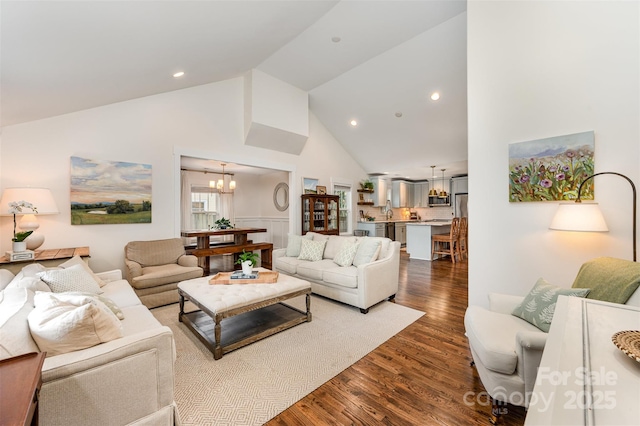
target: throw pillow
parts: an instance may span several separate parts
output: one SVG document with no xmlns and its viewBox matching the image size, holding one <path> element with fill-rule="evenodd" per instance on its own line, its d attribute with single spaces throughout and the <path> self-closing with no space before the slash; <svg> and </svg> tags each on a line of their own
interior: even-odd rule
<svg viewBox="0 0 640 426">
<path fill-rule="evenodd" d="M 640 284 L 640 263 L 627 260 L 608 257 L 602 257 L 585 262 L 581 267 L 571 288 L 587 288 L 592 289 L 586 298 L 591 299 L 623 304 L 630 298 L 637 289 Z"/>
<path fill-rule="evenodd" d="M 122 337 L 122 328 L 119 320 L 105 305 L 93 297 L 63 293 L 55 293 L 37 292 L 34 298 L 35 309 L 28 314 L 28 323 L 31 334 L 41 351 L 46 351 L 48 356 L 56 355 L 90 347 Z"/>
<path fill-rule="evenodd" d="M 542 278 L 540 278 L 520 305 L 513 310 L 512 315 L 516 316 L 528 322 L 537 327 L 544 332 L 548 332 L 552 321 L 558 296 L 562 295 L 578 297 L 584 297 L 589 293 L 589 289 L 562 288 L 551 284 Z"/>
<path fill-rule="evenodd" d="M 51 290 L 46 283 L 37 277 L 23 277 L 21 278 L 17 277 L 5 288 L 21 288 L 33 291 L 33 292 L 40 291 L 50 292 Z"/>
<path fill-rule="evenodd" d="M 99 294 L 103 292 L 90 274 L 86 272 L 81 265 L 75 265 L 65 269 L 53 270 L 48 270 L 35 274 L 50 287 L 53 292 L 58 293 L 72 291 L 81 291 Z"/>
<path fill-rule="evenodd" d="M 334 263 L 342 267 L 347 267 L 351 265 L 355 257 L 359 244 L 355 241 L 345 241 L 341 246 L 337 253 L 333 259 Z"/>
<path fill-rule="evenodd" d="M 118 319 L 122 320 L 124 319 L 124 315 L 122 311 L 119 307 L 113 300 L 102 295 L 86 292 L 68 292 L 67 294 L 85 296 L 94 298 L 101 302 L 115 314 Z"/>
<path fill-rule="evenodd" d="M 9 271 L 5 269 L 0 269 L 0 290 L 2 290 L 15 278 L 14 274 Z"/>
<path fill-rule="evenodd" d="M 355 256 L 353 262 L 353 266 L 358 266 L 369 263 L 375 261 L 379 252 L 381 245 L 381 241 L 365 237 L 360 239 L 359 245 Z"/>
<path fill-rule="evenodd" d="M 31 352 L 38 352 L 38 348 L 30 333 L 27 321 L 28 314 L 33 310 L 33 293 L 23 288 L 7 288 L 0 292 L 0 360 Z"/>
<path fill-rule="evenodd" d="M 286 257 L 299 257 L 302 241 L 304 239 L 311 240 L 313 235 L 307 234 L 303 236 L 292 234 L 288 234 L 288 243 L 286 249 Z"/>
<path fill-rule="evenodd" d="M 94 273 L 89 266 L 79 255 L 75 255 L 70 259 L 63 263 L 58 266 L 65 269 L 75 265 L 81 265 L 86 272 L 89 273 L 99 286 L 102 287 L 107 284 L 103 280 Z"/>
<path fill-rule="evenodd" d="M 326 240 L 322 241 L 318 241 L 303 239 L 301 245 L 300 255 L 298 257 L 299 260 L 318 261 L 322 260 L 324 249 L 326 244 Z"/>
</svg>

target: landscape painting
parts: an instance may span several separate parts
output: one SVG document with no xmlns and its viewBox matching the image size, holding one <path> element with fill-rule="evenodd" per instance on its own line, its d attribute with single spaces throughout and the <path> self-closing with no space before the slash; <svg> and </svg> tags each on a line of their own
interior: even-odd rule
<svg viewBox="0 0 640 426">
<path fill-rule="evenodd" d="M 70 189 L 71 225 L 116 224 L 143 223 L 151 223 L 152 213 L 151 197 L 152 193 L 152 170 L 151 165 L 134 163 L 88 159 L 77 157 L 71 157 L 71 182 Z"/>
<path fill-rule="evenodd" d="M 579 185 L 589 176 L 594 175 L 594 131 L 585 132 L 530 141 L 509 144 L 509 202 L 574 200 L 577 198 Z M 594 191 L 593 178 L 582 187 L 581 200 L 594 200 Z"/>
</svg>

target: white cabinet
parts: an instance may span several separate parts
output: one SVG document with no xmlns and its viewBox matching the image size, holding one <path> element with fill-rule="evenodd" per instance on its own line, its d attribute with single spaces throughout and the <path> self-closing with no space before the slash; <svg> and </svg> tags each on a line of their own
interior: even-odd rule
<svg viewBox="0 0 640 426">
<path fill-rule="evenodd" d="M 385 223 L 367 222 L 358 222 L 357 229 L 364 230 L 368 231 L 368 236 L 385 237 Z"/>
<path fill-rule="evenodd" d="M 392 181 L 392 207 L 397 208 L 413 207 L 413 183 L 405 181 Z"/>
<path fill-rule="evenodd" d="M 371 177 L 370 179 L 374 185 L 374 191 L 371 197 L 373 200 L 375 206 L 386 206 L 388 186 L 389 182 L 383 178 L 377 177 Z"/>
<path fill-rule="evenodd" d="M 395 241 L 399 241 L 401 243 L 401 247 L 406 245 L 406 234 L 407 224 L 405 223 L 395 223 Z"/>
<path fill-rule="evenodd" d="M 413 203 L 413 207 L 428 207 L 428 194 L 430 189 L 429 182 L 415 182 L 413 185 L 413 192 L 414 196 Z"/>
<path fill-rule="evenodd" d="M 451 194 L 454 195 L 458 193 L 468 193 L 468 178 L 469 177 L 466 176 L 462 177 L 456 177 L 451 179 Z"/>
</svg>

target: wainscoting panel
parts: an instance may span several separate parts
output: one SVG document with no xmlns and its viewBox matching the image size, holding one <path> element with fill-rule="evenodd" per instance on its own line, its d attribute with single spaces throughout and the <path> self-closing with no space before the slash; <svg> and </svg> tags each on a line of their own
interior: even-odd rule
<svg viewBox="0 0 640 426">
<path fill-rule="evenodd" d="M 289 218 L 251 217 L 236 217 L 234 222 L 236 227 L 241 227 L 266 228 L 268 232 L 262 233 L 249 234 L 247 237 L 255 242 L 270 242 L 274 245 L 274 249 L 282 248 L 286 247 L 288 237 L 287 237 L 289 226 Z"/>
</svg>

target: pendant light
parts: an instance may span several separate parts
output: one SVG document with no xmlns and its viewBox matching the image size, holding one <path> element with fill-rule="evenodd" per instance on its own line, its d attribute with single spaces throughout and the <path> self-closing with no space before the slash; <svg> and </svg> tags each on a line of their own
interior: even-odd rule
<svg viewBox="0 0 640 426">
<path fill-rule="evenodd" d="M 436 166 L 434 165 L 431 166 L 432 170 L 432 173 L 431 188 L 429 192 L 429 196 L 437 196 L 437 191 L 434 186 L 435 182 L 435 179 L 434 170 Z"/>
<path fill-rule="evenodd" d="M 219 193 L 223 194 L 227 194 L 232 193 L 236 188 L 236 183 L 233 179 L 233 174 L 228 174 L 231 176 L 231 180 L 229 182 L 228 188 L 225 188 L 225 174 L 226 176 L 225 169 L 226 163 L 221 163 L 222 167 L 222 174 L 221 179 L 217 180 L 217 182 L 213 181 L 210 181 L 210 187 L 215 187 Z"/>
<path fill-rule="evenodd" d="M 441 169 L 442 173 L 442 188 L 438 196 L 440 197 L 438 198 L 445 198 L 447 197 L 447 193 L 445 190 L 445 186 L 444 171 L 447 169 Z"/>
</svg>

